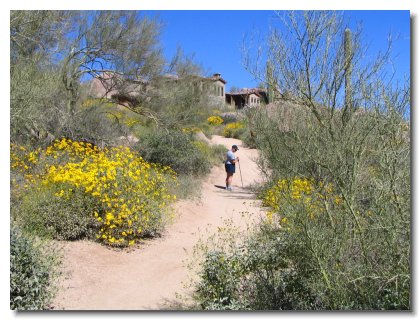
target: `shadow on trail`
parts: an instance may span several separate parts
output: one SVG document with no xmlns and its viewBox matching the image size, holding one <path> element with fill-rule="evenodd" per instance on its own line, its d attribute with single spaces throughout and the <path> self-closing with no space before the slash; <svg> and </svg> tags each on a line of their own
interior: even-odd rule
<svg viewBox="0 0 420 320">
<path fill-rule="evenodd" d="M 257 199 L 255 194 L 251 189 L 247 188 L 243 188 L 237 187 L 235 188 L 231 191 L 226 190 L 225 187 L 218 185 L 213 185 L 217 188 L 223 190 L 223 191 L 218 192 L 218 194 L 222 194 L 224 197 L 232 199 L 251 200 Z"/>
<path fill-rule="evenodd" d="M 240 193 L 235 194 L 235 192 L 231 192 L 229 193 L 225 193 L 227 194 L 223 196 L 226 198 L 232 199 L 247 200 L 256 200 L 256 199 L 255 195 L 247 193 Z"/>
<path fill-rule="evenodd" d="M 233 190 L 231 191 L 226 190 L 226 187 L 224 186 L 218 185 L 214 185 L 214 187 L 218 188 L 230 193 L 244 193 L 248 194 L 249 193 L 253 193 L 253 191 L 248 187 L 233 187 Z"/>
</svg>

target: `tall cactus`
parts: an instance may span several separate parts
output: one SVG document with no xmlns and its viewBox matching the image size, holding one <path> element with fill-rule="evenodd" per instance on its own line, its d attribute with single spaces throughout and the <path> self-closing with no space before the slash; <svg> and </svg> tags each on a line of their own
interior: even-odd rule
<svg viewBox="0 0 420 320">
<path fill-rule="evenodd" d="M 344 51 L 345 59 L 344 63 L 345 79 L 345 103 L 343 113 L 343 124 L 345 124 L 350 120 L 353 109 L 352 102 L 352 87 L 351 83 L 352 71 L 352 47 L 351 30 L 347 28 L 344 35 Z"/>
<path fill-rule="evenodd" d="M 275 93 L 274 86 L 274 82 L 273 69 L 270 61 L 267 61 L 266 66 L 266 73 L 267 91 L 267 95 L 268 103 L 272 103 L 274 100 L 274 91 Z"/>
</svg>

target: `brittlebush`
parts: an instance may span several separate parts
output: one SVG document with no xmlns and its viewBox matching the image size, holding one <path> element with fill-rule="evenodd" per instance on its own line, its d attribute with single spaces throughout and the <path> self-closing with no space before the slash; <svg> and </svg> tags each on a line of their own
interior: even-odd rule
<svg viewBox="0 0 420 320">
<path fill-rule="evenodd" d="M 43 150 L 37 150 L 35 156 L 36 160 L 32 159 L 31 153 L 22 157 L 16 151 L 26 151 L 22 148 L 12 145 L 12 168 L 22 171 L 26 180 L 25 187 L 35 187 L 40 191 L 54 188 L 56 200 L 63 199 L 71 200 L 73 196 L 83 194 L 96 202 L 95 211 L 86 213 L 96 219 L 96 238 L 107 244 L 119 246 L 133 245 L 142 237 L 150 235 L 159 230 L 162 225 L 169 216 L 168 206 L 176 197 L 169 192 L 169 185 L 176 182 L 176 173 L 170 168 L 147 162 L 136 153 L 125 147 L 106 148 L 102 149 L 87 143 L 62 139 Z"/>
<path fill-rule="evenodd" d="M 207 122 L 212 125 L 219 125 L 223 124 L 224 121 L 223 120 L 220 116 L 209 116 L 211 117 L 207 118 Z"/>
<path fill-rule="evenodd" d="M 262 193 L 261 196 L 263 206 L 268 207 L 267 215 L 269 222 L 276 218 L 284 226 L 286 226 L 291 217 L 287 213 L 290 206 L 295 207 L 300 206 L 307 215 L 310 220 L 314 219 L 318 216 L 326 213 L 327 208 L 326 204 L 337 206 L 341 205 L 343 201 L 341 197 L 335 194 L 333 186 L 329 183 L 325 184 L 322 182 L 315 183 L 314 179 L 300 178 L 292 179 L 279 179 L 276 184 Z"/>
<path fill-rule="evenodd" d="M 240 121 L 236 122 L 228 123 L 225 127 L 223 131 L 223 136 L 230 138 L 239 138 L 240 136 L 244 131 L 245 125 L 241 122 Z"/>
</svg>

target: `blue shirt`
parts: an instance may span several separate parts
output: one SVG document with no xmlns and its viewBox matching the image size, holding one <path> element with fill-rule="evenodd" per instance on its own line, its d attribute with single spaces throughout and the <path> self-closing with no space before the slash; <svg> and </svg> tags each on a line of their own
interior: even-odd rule
<svg viewBox="0 0 420 320">
<path fill-rule="evenodd" d="M 226 165 L 227 164 L 234 164 L 230 161 L 237 159 L 236 158 L 234 154 L 230 149 L 227 153 Z"/>
</svg>

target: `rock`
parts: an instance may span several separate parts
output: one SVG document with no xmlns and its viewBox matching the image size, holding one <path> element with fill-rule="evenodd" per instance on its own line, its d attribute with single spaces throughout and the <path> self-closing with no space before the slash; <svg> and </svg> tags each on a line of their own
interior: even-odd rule
<svg viewBox="0 0 420 320">
<path fill-rule="evenodd" d="M 196 140 L 206 142 L 206 143 L 211 144 L 211 142 L 205 135 L 202 131 L 196 132 L 194 136 Z"/>
<path fill-rule="evenodd" d="M 117 140 L 117 144 L 120 145 L 130 147 L 134 146 L 139 140 L 138 138 L 132 135 L 127 135 L 129 136 L 120 136 Z"/>
</svg>

